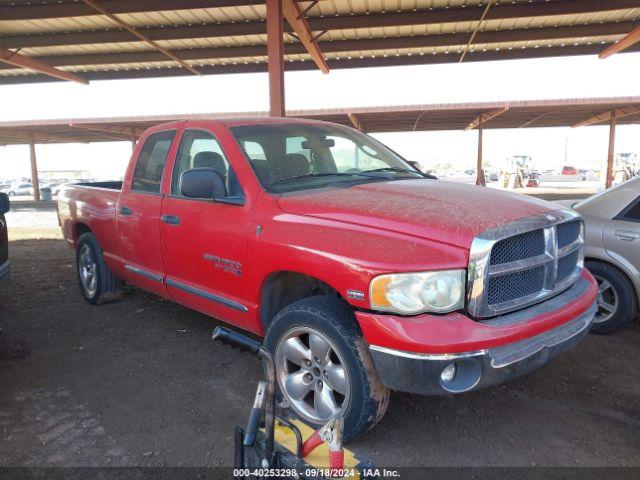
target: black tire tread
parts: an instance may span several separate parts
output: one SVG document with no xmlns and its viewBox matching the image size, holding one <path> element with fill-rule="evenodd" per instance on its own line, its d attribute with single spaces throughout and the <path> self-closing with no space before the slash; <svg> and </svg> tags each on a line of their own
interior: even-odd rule
<svg viewBox="0 0 640 480">
<path fill-rule="evenodd" d="M 88 302 L 95 305 L 99 305 L 119 299 L 122 295 L 123 286 L 123 282 L 110 271 L 104 261 L 103 251 L 93 233 L 88 232 L 81 235 L 77 242 L 77 251 L 79 251 L 82 244 L 88 244 L 93 251 L 95 256 L 98 269 L 98 284 L 96 294 L 92 299 L 85 296 L 83 290 L 83 295 Z"/>
<path fill-rule="evenodd" d="M 390 397 L 390 392 L 382 383 L 378 375 L 364 338 L 351 309 L 345 302 L 336 297 L 325 295 L 317 295 L 299 300 L 287 306 L 277 314 L 271 323 L 265 339 L 265 345 L 273 352 L 277 343 L 277 338 L 273 338 L 268 334 L 272 331 L 271 327 L 278 324 L 281 319 L 290 313 L 304 311 L 312 315 L 319 316 L 324 322 L 328 322 L 346 342 L 358 365 L 357 372 L 365 389 L 363 407 L 360 411 L 356 413 L 357 417 L 354 422 L 345 421 L 345 429 L 344 436 L 345 440 L 352 439 L 365 433 L 372 428 L 382 419 L 388 408 Z"/>
<path fill-rule="evenodd" d="M 596 275 L 606 278 L 617 289 L 619 306 L 617 311 L 613 318 L 601 324 L 593 324 L 590 331 L 597 334 L 605 334 L 614 332 L 626 327 L 631 324 L 638 313 L 638 302 L 636 290 L 625 272 L 624 272 L 617 267 L 609 263 L 597 260 L 589 260 L 585 262 L 586 268 Z"/>
</svg>

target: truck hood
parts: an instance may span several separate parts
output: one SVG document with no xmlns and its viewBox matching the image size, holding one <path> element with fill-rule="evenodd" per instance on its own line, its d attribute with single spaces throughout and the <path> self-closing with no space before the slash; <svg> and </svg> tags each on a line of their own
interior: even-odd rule
<svg viewBox="0 0 640 480">
<path fill-rule="evenodd" d="M 277 200 L 280 208 L 287 213 L 338 221 L 405 234 L 449 244 L 468 249 L 474 237 L 488 229 L 525 217 L 561 209 L 559 206 L 534 198 L 484 187 L 480 187 L 437 180 L 414 179 L 368 183 L 342 188 L 311 190 L 284 195 Z"/>
</svg>

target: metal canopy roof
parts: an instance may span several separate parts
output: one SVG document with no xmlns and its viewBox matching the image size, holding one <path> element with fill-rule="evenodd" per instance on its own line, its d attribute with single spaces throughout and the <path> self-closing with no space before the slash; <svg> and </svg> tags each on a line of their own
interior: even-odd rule
<svg viewBox="0 0 640 480">
<path fill-rule="evenodd" d="M 468 127 L 477 128 L 477 117 L 486 115 L 482 128 L 518 128 L 596 125 L 608 124 L 610 111 L 616 111 L 617 124 L 640 124 L 640 97 L 600 98 L 584 99 L 443 104 L 319 110 L 287 111 L 288 116 L 323 120 L 356 127 L 370 133 L 410 131 L 447 130 L 461 130 Z M 267 112 L 246 112 L 239 113 L 182 114 L 133 117 L 68 119 L 0 122 L 0 145 L 35 143 L 60 143 L 134 140 L 148 127 L 173 120 L 267 116 Z"/>
<path fill-rule="evenodd" d="M 300 6 L 330 68 L 346 68 L 454 62 L 510 59 L 600 53 L 640 25 L 640 0 L 426 0 L 322 0 L 301 2 Z M 259 0 L 23 0 L 0 0 L 0 57 L 9 62 L 13 54 L 35 59 L 88 80 L 183 75 L 193 75 L 193 69 L 203 74 L 267 71 L 265 3 Z M 285 61 L 287 70 L 313 69 L 315 65 L 305 47 L 285 23 Z M 20 83 L 55 79 L 0 61 L 0 83 Z M 143 40 L 122 25 L 128 26 L 155 44 Z M 640 43 L 629 47 L 626 51 L 640 51 Z M 101 14 L 92 3 L 115 18 Z M 167 52 L 180 60 L 171 59 Z"/>
</svg>

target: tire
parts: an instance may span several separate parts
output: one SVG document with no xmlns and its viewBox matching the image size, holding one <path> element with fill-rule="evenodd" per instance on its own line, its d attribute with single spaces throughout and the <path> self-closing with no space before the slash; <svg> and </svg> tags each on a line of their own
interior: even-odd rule
<svg viewBox="0 0 640 480">
<path fill-rule="evenodd" d="M 584 264 L 597 280 L 599 289 L 598 294 L 598 311 L 591 328 L 591 332 L 600 334 L 611 333 L 630 325 L 638 311 L 636 291 L 627 276 L 617 268 L 609 264 L 598 261 L 589 261 Z"/>
<path fill-rule="evenodd" d="M 309 424 L 315 427 L 325 424 L 331 416 L 323 401 L 319 400 L 321 408 L 315 409 L 316 398 L 332 398 L 338 411 L 342 411 L 344 422 L 344 438 L 348 440 L 364 434 L 381 420 L 388 408 L 390 393 L 383 385 L 377 374 L 367 346 L 351 309 L 337 298 L 326 296 L 313 296 L 290 304 L 277 314 L 269 326 L 265 339 L 264 345 L 274 356 L 279 391 L 296 415 Z M 283 387 L 285 379 L 298 373 L 300 381 L 311 378 L 309 390 L 307 396 L 298 401 L 287 393 L 287 389 Z M 293 362 L 285 362 L 288 350 L 284 345 L 295 337 L 301 342 L 307 356 L 299 357 L 314 363 L 302 368 Z M 323 340 L 329 347 L 329 353 L 319 362 L 314 354 L 323 350 L 318 347 Z M 310 348 L 312 341 L 316 348 Z M 342 375 L 337 374 L 342 367 Z"/>
<path fill-rule="evenodd" d="M 96 305 L 115 300 L 121 297 L 123 282 L 109 271 L 104 261 L 103 253 L 95 237 L 92 233 L 83 233 L 78 240 L 76 250 L 76 268 L 81 292 L 86 300 L 91 304 Z"/>
</svg>

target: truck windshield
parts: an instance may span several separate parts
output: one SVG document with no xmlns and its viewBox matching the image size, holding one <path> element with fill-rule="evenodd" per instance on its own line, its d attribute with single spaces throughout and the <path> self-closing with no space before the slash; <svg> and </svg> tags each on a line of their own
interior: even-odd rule
<svg viewBox="0 0 640 480">
<path fill-rule="evenodd" d="M 422 174 L 396 154 L 370 137 L 350 128 L 338 126 L 314 124 L 272 124 L 270 125 L 254 125 L 231 127 L 230 129 L 254 170 L 264 188 L 271 193 L 281 193 L 334 186 L 347 186 L 355 183 L 414 178 L 425 178 Z"/>
</svg>

